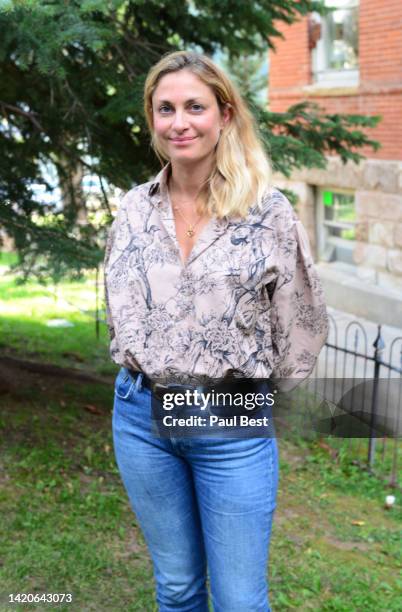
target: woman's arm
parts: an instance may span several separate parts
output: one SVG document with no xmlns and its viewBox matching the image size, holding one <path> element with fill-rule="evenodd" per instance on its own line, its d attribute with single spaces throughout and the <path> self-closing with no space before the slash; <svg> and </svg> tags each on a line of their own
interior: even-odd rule
<svg viewBox="0 0 402 612">
<path fill-rule="evenodd" d="M 273 379 L 289 379 L 284 384 L 287 389 L 294 387 L 311 374 L 319 354 L 326 341 L 328 333 L 328 319 L 322 286 L 313 262 L 307 234 L 302 224 L 292 210 L 290 214 L 286 215 L 277 235 L 277 257 L 279 274 L 271 298 L 271 327 L 274 367 L 272 374 Z M 292 379 L 299 379 L 293 383 Z"/>
</svg>

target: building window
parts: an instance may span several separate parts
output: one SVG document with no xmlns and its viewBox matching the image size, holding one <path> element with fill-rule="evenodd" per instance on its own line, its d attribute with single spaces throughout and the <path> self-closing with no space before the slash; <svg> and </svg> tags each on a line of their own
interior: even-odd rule
<svg viewBox="0 0 402 612">
<path fill-rule="evenodd" d="M 312 62 L 314 82 L 321 86 L 334 86 L 357 85 L 359 80 L 358 45 L 358 24 L 359 0 L 325 0 L 325 5 L 333 10 L 327 15 L 323 16 L 313 13 L 311 30 L 314 34 L 312 42 Z"/>
<path fill-rule="evenodd" d="M 327 261 L 341 261 L 345 263 L 353 264 L 353 253 L 355 245 L 356 235 L 356 223 L 355 198 L 353 193 L 328 188 L 319 189 L 318 195 L 319 199 L 318 214 L 319 242 L 320 259 Z"/>
</svg>

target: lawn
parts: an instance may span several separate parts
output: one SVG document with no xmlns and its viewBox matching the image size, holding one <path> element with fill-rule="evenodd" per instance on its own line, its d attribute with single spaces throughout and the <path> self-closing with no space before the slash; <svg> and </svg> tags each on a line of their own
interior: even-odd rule
<svg viewBox="0 0 402 612">
<path fill-rule="evenodd" d="M 1 268 L 2 261 L 0 258 L 0 348 L 3 354 L 16 355 L 33 360 L 37 359 L 61 366 L 72 366 L 100 374 L 111 375 L 116 372 L 116 366 L 109 360 L 107 331 L 105 323 L 100 323 L 98 339 L 96 335 L 96 289 L 95 276 L 91 275 L 79 282 L 66 282 L 56 286 L 51 285 L 45 286 L 30 282 L 24 285 L 18 285 L 12 275 L 6 273 L 7 267 Z M 103 286 L 99 283 L 99 306 L 103 307 Z M 100 307 L 100 319 L 105 320 L 104 311 Z"/>
<path fill-rule="evenodd" d="M 8 604 L 8 593 L 73 593 L 73 604 L 58 605 L 59 610 L 94 610 L 155 611 L 151 562 L 142 537 L 128 503 L 115 464 L 111 436 L 112 382 L 116 367 L 109 361 L 106 330 L 102 324 L 99 340 L 95 336 L 93 278 L 81 283 L 66 283 L 59 287 L 57 300 L 51 290 L 32 283 L 23 287 L 15 286 L 14 280 L 3 276 L 0 280 L 0 338 L 2 355 L 59 365 L 60 374 L 29 371 L 17 362 L 3 362 L 7 383 L 0 391 L 0 426 L 2 430 L 0 458 L 0 505 L 2 537 L 0 541 L 0 611 L 35 608 Z M 281 437 L 279 441 L 281 471 L 278 502 L 273 531 L 269 572 L 272 610 L 374 611 L 395 612 L 401 610 L 402 574 L 401 525 L 402 513 L 400 493 L 353 465 L 341 446 L 336 462 L 319 442 Z M 91 382 L 73 378 L 71 368 L 104 378 L 105 382 Z M 48 327 L 45 322 L 57 318 L 73 322 L 73 327 L 60 328 Z M 385 496 L 393 492 L 398 499 L 391 510 L 384 509 Z M 47 609 L 46 604 L 37 604 L 36 609 Z"/>
</svg>

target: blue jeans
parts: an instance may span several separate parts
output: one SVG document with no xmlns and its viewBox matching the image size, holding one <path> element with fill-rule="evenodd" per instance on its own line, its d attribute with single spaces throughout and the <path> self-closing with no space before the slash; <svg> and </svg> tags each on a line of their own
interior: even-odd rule
<svg viewBox="0 0 402 612">
<path fill-rule="evenodd" d="M 278 486 L 278 451 L 276 438 L 220 439 L 203 437 L 193 438 L 159 438 L 151 434 L 151 391 L 141 386 L 141 375 L 135 381 L 123 367 L 116 378 L 113 417 L 114 449 L 119 470 L 130 501 L 144 535 L 153 561 L 159 611 L 208 612 L 207 566 L 212 603 L 214 612 L 269 612 L 267 572 L 270 536 Z"/>
</svg>

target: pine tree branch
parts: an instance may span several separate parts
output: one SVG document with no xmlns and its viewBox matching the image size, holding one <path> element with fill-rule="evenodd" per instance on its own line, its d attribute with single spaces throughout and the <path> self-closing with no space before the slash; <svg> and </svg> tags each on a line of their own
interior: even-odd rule
<svg viewBox="0 0 402 612">
<path fill-rule="evenodd" d="M 39 122 L 34 115 L 38 115 L 38 113 L 34 111 L 24 111 L 18 107 L 5 102 L 0 99 L 0 104 L 3 109 L 7 109 L 17 114 L 25 117 L 29 119 L 33 124 L 39 132 L 44 132 L 43 128 Z"/>
</svg>

